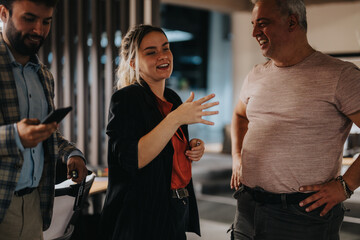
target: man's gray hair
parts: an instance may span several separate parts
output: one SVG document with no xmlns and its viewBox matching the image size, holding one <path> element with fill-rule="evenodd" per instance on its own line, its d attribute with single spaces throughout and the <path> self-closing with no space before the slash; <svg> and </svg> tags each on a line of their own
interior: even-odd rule
<svg viewBox="0 0 360 240">
<path fill-rule="evenodd" d="M 299 23 L 300 26 L 306 33 L 307 29 L 307 25 L 306 8 L 303 0 L 275 0 L 276 3 L 279 8 L 281 13 L 285 16 L 293 14 L 297 16 Z M 258 2 L 264 2 L 269 0 L 251 0 L 252 3 L 255 4 Z"/>
</svg>

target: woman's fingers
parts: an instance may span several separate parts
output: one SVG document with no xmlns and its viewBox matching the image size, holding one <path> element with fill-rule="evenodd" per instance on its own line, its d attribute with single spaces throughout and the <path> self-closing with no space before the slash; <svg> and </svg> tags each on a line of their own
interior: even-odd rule
<svg viewBox="0 0 360 240">
<path fill-rule="evenodd" d="M 213 102 L 204 104 L 202 104 L 202 109 L 207 109 L 220 104 L 219 103 L 217 100 L 217 102 Z"/>
<path fill-rule="evenodd" d="M 219 111 L 203 111 L 202 114 L 202 116 L 206 116 L 215 115 L 219 113 Z"/>
<path fill-rule="evenodd" d="M 214 122 L 209 121 L 207 120 L 201 119 L 200 123 L 208 125 L 214 125 Z"/>
<path fill-rule="evenodd" d="M 189 98 L 176 110 L 178 114 L 178 118 L 182 124 L 188 124 L 201 123 L 207 125 L 214 125 L 214 122 L 208 121 L 201 118 L 205 116 L 215 115 L 219 113 L 219 111 L 203 111 L 206 109 L 210 108 L 214 106 L 219 105 L 219 101 L 215 102 L 204 103 L 215 97 L 215 94 L 210 94 L 198 100 L 194 101 L 194 97 L 195 97 L 193 92 L 191 92 Z"/>
<path fill-rule="evenodd" d="M 201 104 L 205 103 L 206 102 L 215 97 L 215 94 L 210 94 L 206 96 L 201 98 L 194 102 Z"/>
<path fill-rule="evenodd" d="M 194 94 L 195 93 L 191 92 L 189 98 L 184 102 L 192 102 L 194 99 Z"/>
</svg>

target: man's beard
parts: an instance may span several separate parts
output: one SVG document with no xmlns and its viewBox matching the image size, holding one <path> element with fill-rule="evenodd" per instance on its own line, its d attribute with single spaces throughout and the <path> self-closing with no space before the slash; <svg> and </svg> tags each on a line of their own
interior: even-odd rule
<svg viewBox="0 0 360 240">
<path fill-rule="evenodd" d="M 42 45 L 44 41 L 44 38 L 38 35 L 34 35 L 26 34 L 23 37 L 21 32 L 16 29 L 11 18 L 12 17 L 10 17 L 7 29 L 6 28 L 6 33 L 7 37 L 10 42 L 12 48 L 18 53 L 24 56 L 30 56 L 36 54 Z M 25 39 L 30 36 L 34 36 L 42 38 L 39 43 L 40 44 L 32 44 L 29 46 L 25 44 Z"/>
</svg>

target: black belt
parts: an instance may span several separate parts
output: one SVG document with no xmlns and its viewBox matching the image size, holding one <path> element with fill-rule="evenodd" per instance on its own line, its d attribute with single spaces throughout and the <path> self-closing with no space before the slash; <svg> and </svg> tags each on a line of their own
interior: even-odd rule
<svg viewBox="0 0 360 240">
<path fill-rule="evenodd" d="M 262 190 L 258 190 L 255 188 L 250 188 L 244 185 L 243 186 L 245 191 L 246 191 L 251 194 L 254 200 L 255 201 L 260 203 L 275 204 L 285 204 L 283 203 L 292 204 L 297 204 L 301 201 L 315 193 L 288 193 L 278 194 L 269 192 Z"/>
<path fill-rule="evenodd" d="M 14 195 L 20 197 L 31 193 L 37 188 L 31 188 L 27 187 L 27 188 L 22 189 L 14 192 Z"/>
<path fill-rule="evenodd" d="M 189 196 L 189 193 L 187 189 L 185 188 L 182 188 L 178 189 L 171 189 L 172 193 L 172 198 L 176 198 L 181 199 Z"/>
</svg>

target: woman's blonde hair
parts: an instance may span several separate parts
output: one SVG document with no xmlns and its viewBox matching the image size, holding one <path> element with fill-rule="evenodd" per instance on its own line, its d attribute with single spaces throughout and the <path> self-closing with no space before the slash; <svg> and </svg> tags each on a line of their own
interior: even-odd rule
<svg viewBox="0 0 360 240">
<path fill-rule="evenodd" d="M 117 89 L 119 89 L 137 82 L 141 85 L 140 79 L 138 59 L 138 50 L 143 39 L 148 33 L 156 31 L 162 33 L 166 36 L 163 30 L 160 28 L 149 25 L 145 25 L 141 24 L 142 25 L 137 25 L 129 29 L 122 41 L 120 49 L 120 58 L 121 58 L 119 66 L 116 73 L 118 80 L 116 85 Z M 134 67 L 136 68 L 131 67 L 131 61 L 134 61 Z"/>
</svg>

